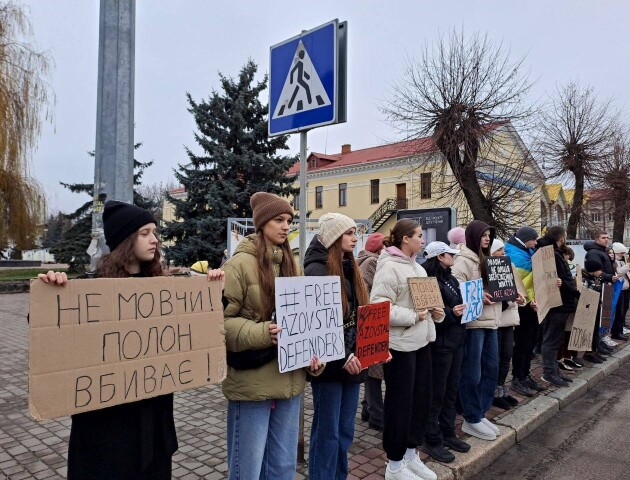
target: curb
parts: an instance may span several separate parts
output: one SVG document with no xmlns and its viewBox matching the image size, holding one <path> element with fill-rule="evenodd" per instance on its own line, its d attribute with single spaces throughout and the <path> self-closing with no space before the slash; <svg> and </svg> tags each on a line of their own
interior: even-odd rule
<svg viewBox="0 0 630 480">
<path fill-rule="evenodd" d="M 545 423 L 558 412 L 596 386 L 602 379 L 612 374 L 621 366 L 630 361 L 630 344 L 613 353 L 605 363 L 594 365 L 575 375 L 573 383 L 568 387 L 552 391 L 545 395 L 541 395 L 495 421 L 501 432 L 496 441 L 488 442 L 472 437 L 467 438 L 466 442 L 471 444 L 471 450 L 464 454 L 458 454 L 455 461 L 447 465 L 428 461 L 427 466 L 437 473 L 440 480 L 456 480 L 469 478 L 488 466 L 503 453 L 521 441 Z"/>
</svg>

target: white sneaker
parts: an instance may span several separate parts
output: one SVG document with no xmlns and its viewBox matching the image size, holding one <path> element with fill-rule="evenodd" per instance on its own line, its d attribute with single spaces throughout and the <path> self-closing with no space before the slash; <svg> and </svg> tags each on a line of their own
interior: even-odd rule
<svg viewBox="0 0 630 480">
<path fill-rule="evenodd" d="M 623 334 L 628 334 L 630 333 L 630 329 L 629 329 L 624 326 L 623 329 Z"/>
<path fill-rule="evenodd" d="M 400 469 L 396 471 L 392 471 L 389 464 L 387 465 L 385 475 L 385 480 L 418 480 L 418 476 L 409 469 L 405 461 L 403 461 Z"/>
<path fill-rule="evenodd" d="M 482 417 L 481 422 L 487 426 L 494 432 L 496 436 L 500 436 L 501 434 L 499 428 L 487 419 Z"/>
<path fill-rule="evenodd" d="M 619 344 L 613 340 L 612 339 L 609 335 L 607 335 L 603 337 L 602 340 L 607 346 L 611 347 L 615 347 Z"/>
<path fill-rule="evenodd" d="M 419 477 L 424 480 L 437 480 L 438 476 L 421 461 L 417 452 L 412 460 L 406 459 L 405 460 L 406 465 L 409 470 Z"/>
<path fill-rule="evenodd" d="M 484 440 L 491 441 L 496 440 L 496 435 L 493 429 L 489 427 L 482 422 L 474 423 L 470 423 L 464 420 L 462 427 L 463 432 L 473 436 Z"/>
</svg>

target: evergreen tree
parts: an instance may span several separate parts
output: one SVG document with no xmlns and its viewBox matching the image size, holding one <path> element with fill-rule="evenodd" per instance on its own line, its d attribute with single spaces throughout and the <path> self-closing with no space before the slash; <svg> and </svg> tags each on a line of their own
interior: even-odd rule
<svg viewBox="0 0 630 480">
<path fill-rule="evenodd" d="M 90 258 L 86 251 L 91 242 L 93 194 L 94 190 L 94 183 L 69 184 L 60 182 L 60 184 L 74 193 L 85 193 L 91 198 L 71 214 L 61 214 L 72 223 L 62 235 L 61 239 L 50 248 L 50 252 L 55 256 L 55 261 L 61 263 L 69 263 L 71 271 L 80 271 L 90 262 Z M 152 161 L 143 163 L 134 159 L 134 186 L 139 186 L 145 169 L 152 165 Z M 154 202 L 145 198 L 137 192 L 137 188 L 133 190 L 134 204 L 146 209 L 156 208 Z M 141 147 L 141 142 L 134 146 L 135 150 Z M 88 152 L 89 156 L 94 158 L 94 152 Z"/>
<path fill-rule="evenodd" d="M 189 111 L 193 114 L 198 130 L 194 137 L 204 154 L 198 155 L 186 148 L 190 163 L 178 166 L 175 176 L 186 191 L 186 198 L 179 200 L 167 195 L 168 200 L 175 206 L 175 215 L 178 220 L 168 223 L 163 232 L 162 238 L 174 241 L 174 245 L 167 248 L 167 257 L 179 265 L 189 265 L 199 260 L 208 260 L 211 266 L 218 266 L 226 246 L 228 217 L 251 217 L 250 196 L 259 191 L 265 191 L 283 196 L 298 193 L 292 186 L 296 177 L 287 175 L 288 170 L 297 160 L 297 156 L 284 156 L 276 154 L 280 150 L 287 150 L 288 136 L 269 138 L 267 134 L 268 106 L 261 103 L 260 96 L 267 87 L 268 79 L 266 75 L 261 82 L 255 82 L 254 77 L 258 66 L 250 59 L 242 68 L 237 79 L 219 74 L 222 92 L 213 91 L 208 100 L 197 102 L 188 94 Z"/>
<path fill-rule="evenodd" d="M 71 225 L 70 220 L 62 213 L 60 212 L 55 215 L 50 215 L 47 220 L 46 225 L 46 233 L 42 243 L 42 248 L 49 248 L 59 242 L 65 233 Z"/>
</svg>

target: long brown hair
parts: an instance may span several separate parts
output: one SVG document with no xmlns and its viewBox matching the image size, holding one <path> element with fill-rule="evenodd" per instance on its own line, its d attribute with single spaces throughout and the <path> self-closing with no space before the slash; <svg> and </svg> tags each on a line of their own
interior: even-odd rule
<svg viewBox="0 0 630 480">
<path fill-rule="evenodd" d="M 394 246 L 400 249 L 404 236 L 412 237 L 416 229 L 422 225 L 415 220 L 410 218 L 405 218 L 397 221 L 393 228 L 390 231 L 390 235 L 383 240 L 383 245 L 386 247 Z"/>
<path fill-rule="evenodd" d="M 356 301 L 359 306 L 369 304 L 369 295 L 364 281 L 360 273 L 360 269 L 352 252 L 344 252 L 341 245 L 343 236 L 341 236 L 327 249 L 327 271 L 330 276 L 340 276 L 342 286 L 345 286 L 345 278 L 343 268 L 343 259 L 347 259 L 351 261 L 353 265 L 353 277 L 351 281 L 354 288 Z M 342 295 L 342 305 L 344 317 L 348 316 L 350 312 L 348 307 L 347 294 Z"/>
<path fill-rule="evenodd" d="M 255 240 L 258 271 L 263 320 L 269 320 L 275 308 L 275 274 L 272 262 L 267 251 L 267 247 L 261 227 L 257 232 Z M 295 263 L 288 239 L 284 239 L 286 240 L 279 246 L 282 252 L 282 258 L 279 270 L 279 276 L 286 277 L 292 277 L 298 275 L 297 267 Z"/>
<path fill-rule="evenodd" d="M 138 231 L 136 231 L 122 242 L 114 251 L 104 255 L 99 261 L 97 267 L 96 276 L 104 278 L 126 278 L 132 276 L 128 270 L 128 266 L 137 260 L 134 251 L 134 245 L 138 235 Z M 140 275 L 147 277 L 164 276 L 165 274 L 161 258 L 162 258 L 160 244 L 158 243 L 153 260 L 146 262 L 140 262 Z"/>
</svg>

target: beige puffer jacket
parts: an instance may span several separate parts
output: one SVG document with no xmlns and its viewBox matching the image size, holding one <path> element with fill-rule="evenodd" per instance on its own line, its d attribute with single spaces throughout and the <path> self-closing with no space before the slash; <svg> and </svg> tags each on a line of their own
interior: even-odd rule
<svg viewBox="0 0 630 480">
<path fill-rule="evenodd" d="M 418 316 L 415 310 L 407 280 L 411 277 L 427 277 L 426 271 L 421 266 L 394 247 L 383 249 L 378 260 L 370 298 L 371 303 L 389 301 L 391 305 L 390 310 L 390 349 L 407 352 L 417 350 L 434 341 L 436 337 L 434 322 L 441 322 L 445 317 L 433 318 L 429 312 L 425 321 L 416 322 Z"/>
<path fill-rule="evenodd" d="M 455 256 L 455 262 L 451 269 L 453 274 L 459 282 L 463 282 L 481 278 L 480 265 L 480 261 L 477 254 L 464 245 L 461 245 L 459 255 Z M 501 302 L 497 302 L 491 305 L 484 304 L 481 316 L 476 320 L 466 324 L 466 328 L 485 328 L 496 329 L 500 326 L 502 310 L 502 306 Z"/>
<path fill-rule="evenodd" d="M 252 349 L 260 349 L 273 346 L 269 332 L 270 320 L 261 318 L 262 305 L 261 303 L 255 240 L 257 234 L 251 234 L 241 241 L 232 257 L 224 264 L 225 278 L 224 298 L 228 301 L 224 312 L 227 350 L 237 352 Z M 224 395 L 228 400 L 239 401 L 259 401 L 273 399 L 289 399 L 299 394 L 305 389 L 305 369 L 300 369 L 280 374 L 277 361 L 272 361 L 260 367 L 246 370 L 237 370 L 228 366 L 227 376 L 222 385 Z M 280 248 L 268 247 L 267 254 L 271 256 L 274 270 L 277 277 L 283 253 Z"/>
</svg>

